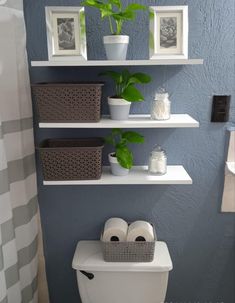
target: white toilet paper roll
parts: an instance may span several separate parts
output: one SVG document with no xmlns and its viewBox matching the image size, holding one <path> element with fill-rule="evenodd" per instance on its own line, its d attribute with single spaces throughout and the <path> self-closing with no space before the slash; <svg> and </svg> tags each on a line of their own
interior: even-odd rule
<svg viewBox="0 0 235 303">
<path fill-rule="evenodd" d="M 145 221 L 136 221 L 129 225 L 127 236 L 127 240 L 128 242 L 143 241 L 150 242 L 155 241 L 153 228 L 151 224 Z"/>
<path fill-rule="evenodd" d="M 105 224 L 104 229 L 102 240 L 105 242 L 115 241 L 119 241 L 121 242 L 126 241 L 127 233 L 128 229 L 128 225 L 126 221 L 120 218 L 111 218 L 107 220 Z"/>
</svg>

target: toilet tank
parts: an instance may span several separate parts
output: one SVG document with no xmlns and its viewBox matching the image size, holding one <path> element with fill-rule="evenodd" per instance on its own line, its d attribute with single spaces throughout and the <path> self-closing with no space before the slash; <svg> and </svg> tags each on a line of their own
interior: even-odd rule
<svg viewBox="0 0 235 303">
<path fill-rule="evenodd" d="M 154 260 L 148 263 L 116 262 L 106 262 L 103 260 L 102 249 L 100 241 L 80 241 L 77 246 L 73 260 L 72 266 L 76 271 L 79 291 L 82 303 L 157 303 L 164 303 L 167 288 L 169 271 L 173 268 L 172 263 L 166 243 L 159 241 L 156 242 Z"/>
</svg>

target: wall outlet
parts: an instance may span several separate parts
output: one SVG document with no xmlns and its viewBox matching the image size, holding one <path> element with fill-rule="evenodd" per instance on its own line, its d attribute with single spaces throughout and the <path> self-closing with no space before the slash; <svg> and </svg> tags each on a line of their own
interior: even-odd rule
<svg viewBox="0 0 235 303">
<path fill-rule="evenodd" d="M 227 122 L 229 118 L 230 100 L 230 98 L 231 96 L 222 95 L 224 96 L 213 96 L 212 111 L 211 118 L 211 122 Z"/>
</svg>

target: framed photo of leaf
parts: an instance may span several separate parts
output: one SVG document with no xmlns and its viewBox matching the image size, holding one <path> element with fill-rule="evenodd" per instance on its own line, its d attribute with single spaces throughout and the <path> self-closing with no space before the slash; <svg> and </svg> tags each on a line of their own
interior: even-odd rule
<svg viewBox="0 0 235 303">
<path fill-rule="evenodd" d="M 188 59 L 188 6 L 150 6 L 150 26 L 149 49 L 150 59 Z"/>
<path fill-rule="evenodd" d="M 45 8 L 46 18 L 47 35 L 48 55 L 48 60 L 87 60 L 86 39 L 85 18 L 84 7 L 52 7 L 49 6 Z"/>
</svg>

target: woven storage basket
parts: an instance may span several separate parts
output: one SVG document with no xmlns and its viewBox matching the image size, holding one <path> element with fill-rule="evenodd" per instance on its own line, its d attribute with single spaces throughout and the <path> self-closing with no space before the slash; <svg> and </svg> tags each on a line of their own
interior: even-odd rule
<svg viewBox="0 0 235 303">
<path fill-rule="evenodd" d="M 155 241 L 151 242 L 104 242 L 102 241 L 102 237 L 101 235 L 101 240 L 103 252 L 104 260 L 107 262 L 152 262 L 154 257 L 156 236 L 156 232 L 154 227 L 153 227 L 155 239 Z"/>
<path fill-rule="evenodd" d="M 39 122 L 96 122 L 100 121 L 101 113 L 101 102 L 102 88 L 103 84 L 99 83 L 41 83 L 37 84 L 32 84 L 32 91 L 36 105 Z"/>
<path fill-rule="evenodd" d="M 83 180 L 100 179 L 102 171 L 102 149 L 104 144 L 103 139 L 99 138 L 84 138 L 82 139 L 48 139 L 43 141 L 38 149 L 39 151 L 43 169 L 43 174 L 44 180 L 50 181 L 71 180 Z"/>
</svg>

